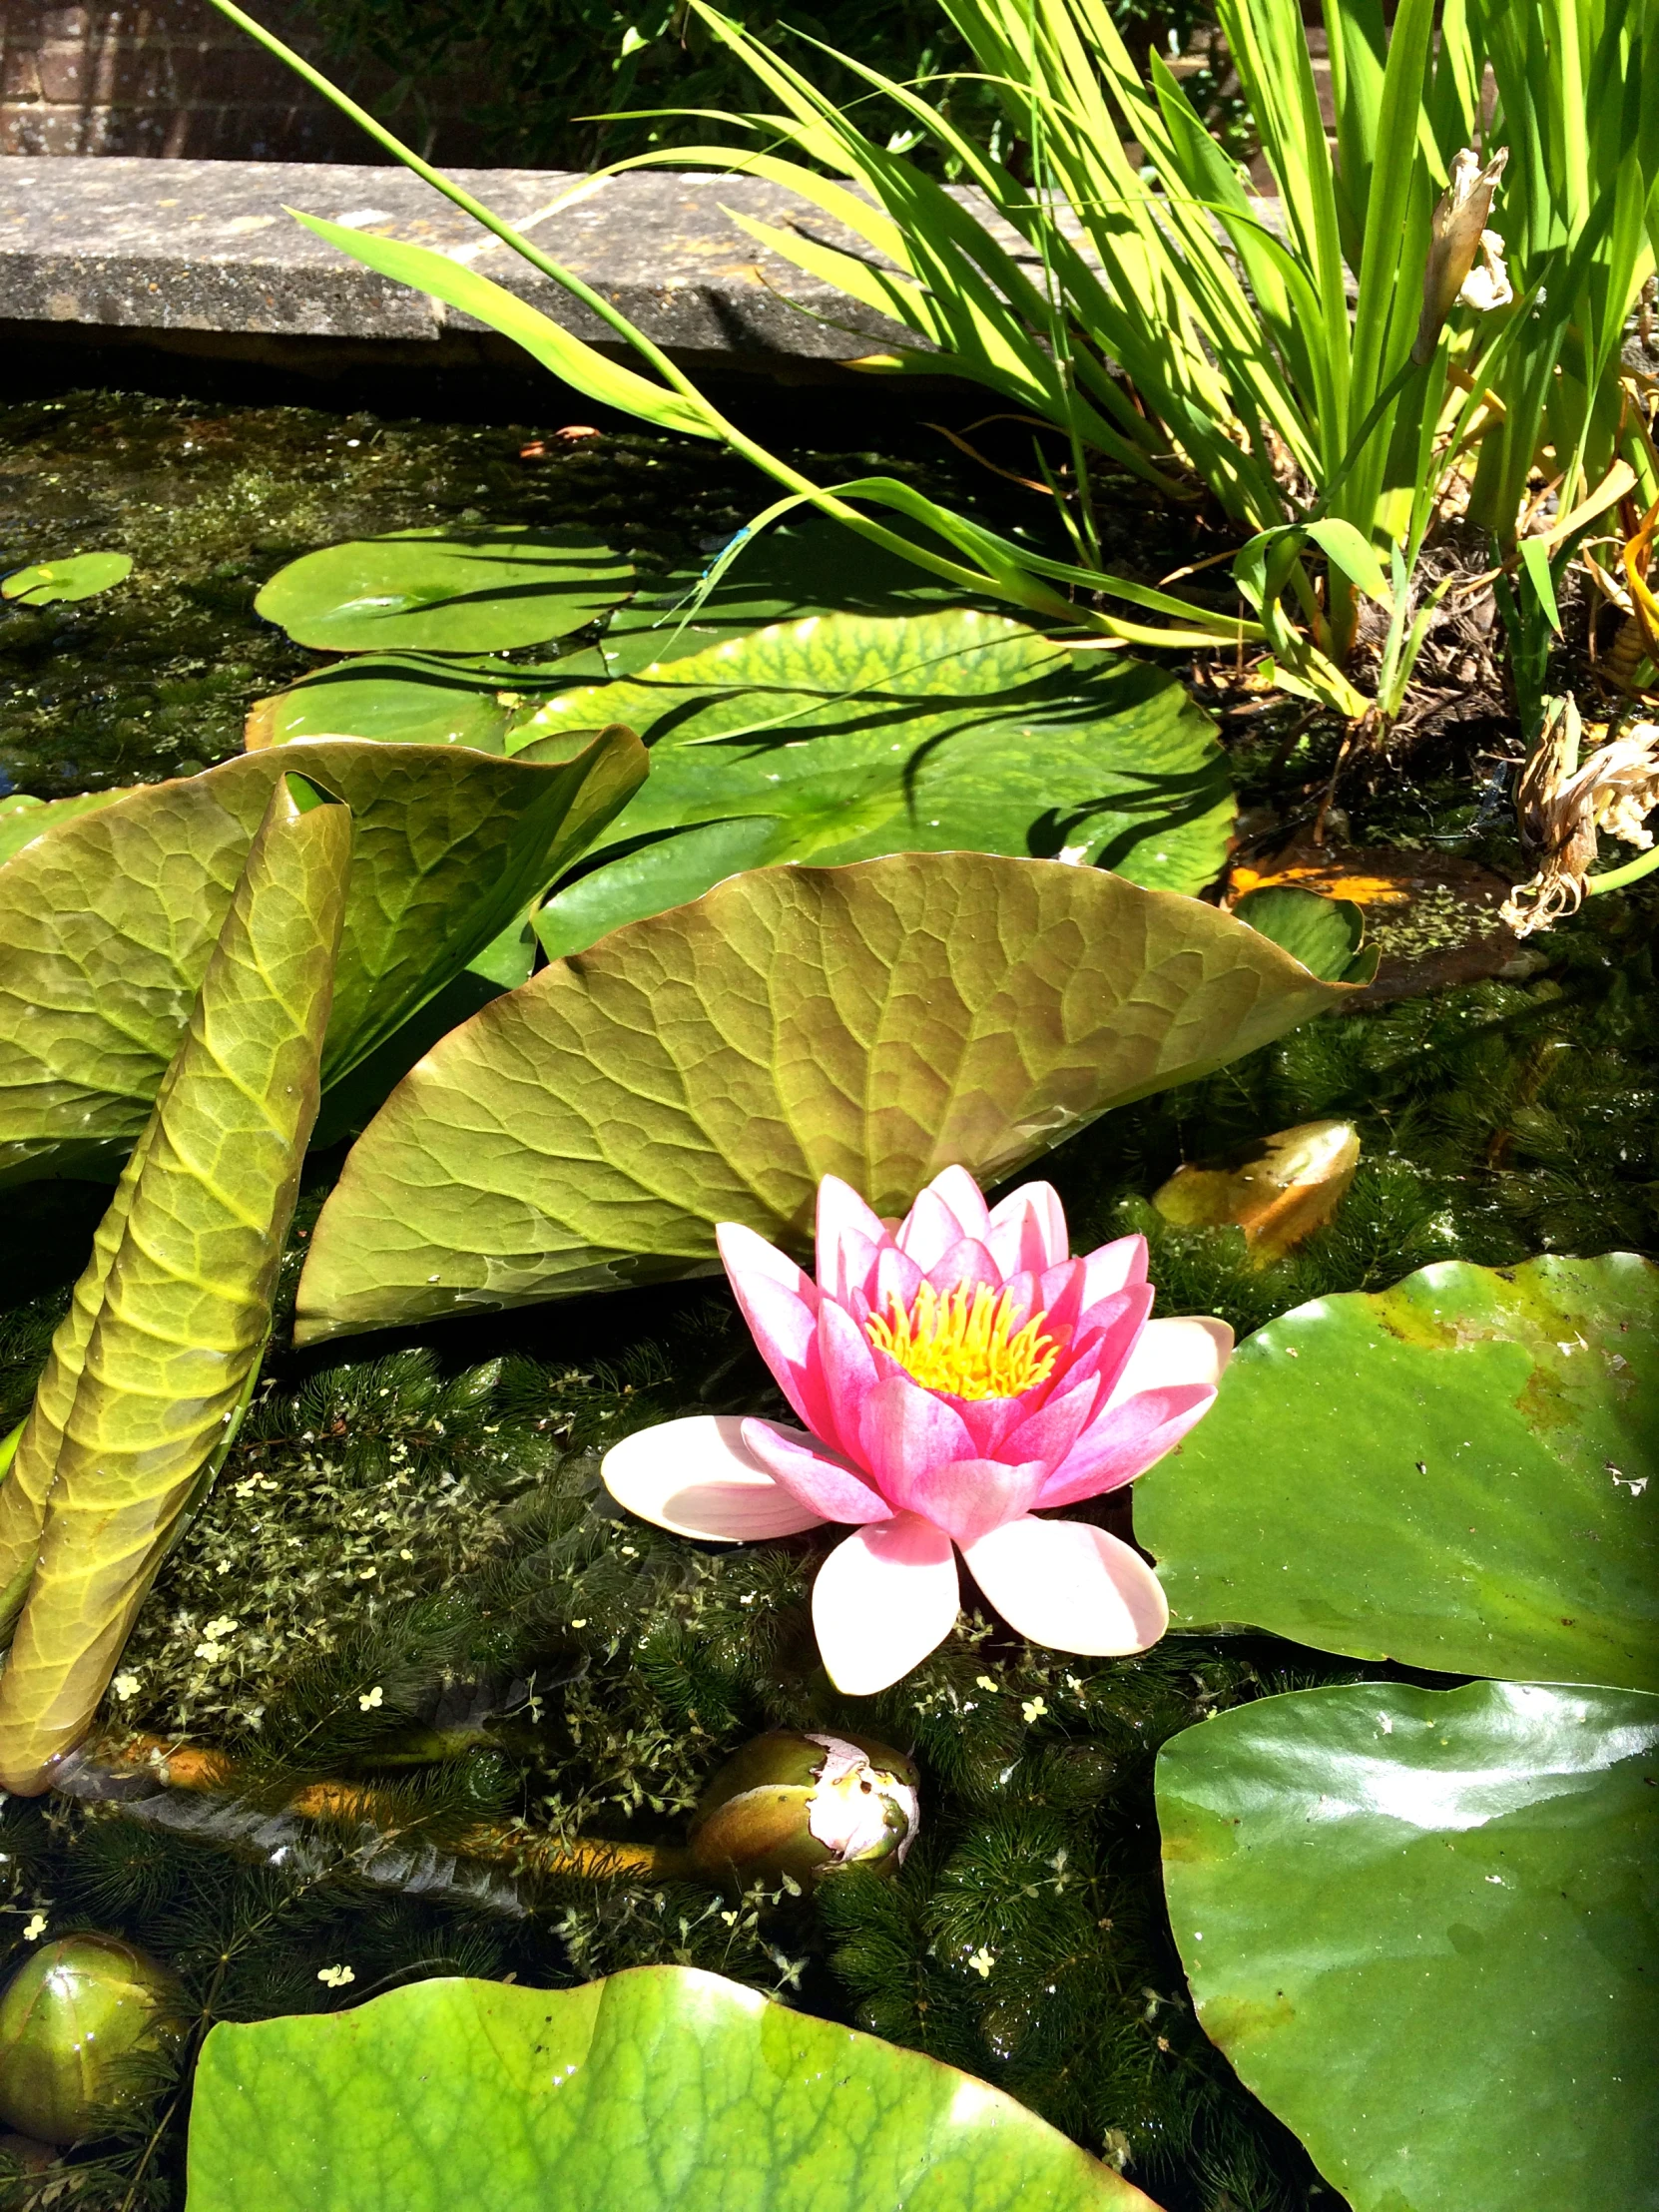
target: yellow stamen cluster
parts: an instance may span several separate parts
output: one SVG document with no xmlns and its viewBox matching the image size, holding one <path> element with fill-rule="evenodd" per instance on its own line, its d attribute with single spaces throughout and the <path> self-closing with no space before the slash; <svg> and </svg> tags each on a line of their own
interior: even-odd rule
<svg viewBox="0 0 1659 2212">
<path fill-rule="evenodd" d="M 940 1295 L 923 1282 L 907 1313 L 892 1296 L 883 1315 L 871 1317 L 865 1326 L 870 1343 L 892 1356 L 921 1386 L 968 1399 L 1017 1395 L 1049 1380 L 1059 1346 L 1041 1330 L 1045 1314 L 1039 1313 L 1011 1334 L 1012 1295 L 1007 1289 L 994 1293 L 985 1284 Z"/>
</svg>

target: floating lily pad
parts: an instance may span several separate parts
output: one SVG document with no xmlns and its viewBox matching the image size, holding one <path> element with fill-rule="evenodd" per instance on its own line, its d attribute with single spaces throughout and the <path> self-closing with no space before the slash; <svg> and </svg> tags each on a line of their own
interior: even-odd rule
<svg viewBox="0 0 1659 2212">
<path fill-rule="evenodd" d="M 1274 1697 L 1222 1714 L 1167 1743 L 1157 1763 L 1157 1802 L 1171 1921 L 1201 2022 L 1251 2089 L 1301 2137 L 1323 2174 L 1359 2212 L 1645 2212 L 1659 2205 L 1654 2147 L 1653 2060 L 1659 2026 L 1659 1698 L 1626 1691 L 1485 1682 L 1446 1692 L 1367 1683 Z"/>
<path fill-rule="evenodd" d="M 715 1223 L 732 1219 L 799 1247 L 808 1236 L 819 1178 L 832 1171 L 890 1214 L 949 1161 L 995 1182 L 1106 1109 L 1218 1066 L 1344 998 L 1263 937 L 1202 902 L 1142 889 L 1098 869 L 959 852 L 906 854 L 835 868 L 771 867 L 736 876 L 693 902 L 615 931 L 590 950 L 557 962 L 441 1040 L 405 1078 L 359 1141 L 315 1228 L 299 1298 L 297 1340 L 701 1272 L 715 1264 Z"/>
<path fill-rule="evenodd" d="M 1009 2097 L 945 2064 L 769 2002 L 748 1988 L 695 1968 L 637 1967 L 572 1990 L 439 1978 L 394 1990 L 346 2013 L 215 2026 L 205 2043 L 196 2076 L 190 2131 L 188 2212 L 1156 2212 L 1147 2197 Z"/>
<path fill-rule="evenodd" d="M 132 557 L 124 553 L 94 552 L 21 568 L 0 580 L 0 596 L 27 607 L 85 600 L 106 591 L 127 578 L 134 565 Z"/>
<path fill-rule="evenodd" d="M 80 816 L 97 811 L 123 798 L 130 787 L 120 787 L 47 802 L 20 793 L 0 802 L 0 865 L 49 830 Z"/>
<path fill-rule="evenodd" d="M 582 628 L 615 607 L 633 588 L 632 564 L 577 527 L 478 526 L 473 528 L 413 530 L 335 545 L 301 557 L 280 570 L 258 594 L 256 610 L 302 645 L 343 652 L 491 653 L 542 643 Z"/>
<path fill-rule="evenodd" d="M 1659 1269 L 1631 1254 L 1586 1261 L 1548 1257 L 1502 1271 L 1449 1262 L 1421 1270 L 1386 1293 L 1319 1299 L 1274 1322 L 1240 1346 L 1211 1413 L 1137 1489 L 1135 1533 L 1155 1556 L 1177 1628 L 1246 1623 L 1325 1650 L 1454 1673 L 1659 1688 Z"/>
<path fill-rule="evenodd" d="M 599 643 L 610 673 L 620 677 L 701 652 L 712 644 L 747 635 L 767 625 L 841 611 L 893 617 L 963 604 L 960 590 L 859 537 L 830 517 L 806 513 L 774 525 L 756 537 L 740 531 L 736 554 L 701 598 L 701 587 L 720 563 L 725 548 L 713 547 L 703 557 L 646 586 L 611 619 Z M 900 517 L 886 521 L 900 535 L 915 535 Z"/>
<path fill-rule="evenodd" d="M 614 927 L 701 893 L 736 867 L 805 859 L 833 864 L 900 850 L 968 849 L 1100 863 L 1149 886 L 1196 892 L 1222 867 L 1234 810 L 1226 763 L 1210 721 L 1173 677 L 1138 662 L 1093 660 L 1081 671 L 1065 649 L 1007 617 L 953 609 L 897 619 L 844 614 L 771 627 L 612 685 L 572 688 L 514 727 L 507 747 L 539 759 L 538 738 L 616 721 L 638 731 L 652 751 L 652 777 L 594 850 L 595 865 L 540 913 L 537 930 L 552 954 L 580 949 Z"/>
<path fill-rule="evenodd" d="M 1263 932 L 1325 979 L 1370 984 L 1380 964 L 1375 950 L 1362 950 L 1367 928 L 1361 908 L 1352 900 L 1329 898 L 1301 888 L 1271 886 L 1251 891 L 1233 905 L 1235 916 Z"/>
</svg>

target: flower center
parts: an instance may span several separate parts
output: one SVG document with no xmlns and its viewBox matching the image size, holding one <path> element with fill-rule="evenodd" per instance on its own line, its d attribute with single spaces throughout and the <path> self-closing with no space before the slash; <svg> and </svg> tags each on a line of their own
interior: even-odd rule
<svg viewBox="0 0 1659 2212">
<path fill-rule="evenodd" d="M 889 1354 L 923 1387 L 968 1399 L 1018 1395 L 1046 1381 L 1052 1373 L 1059 1345 L 1040 1328 L 1046 1314 L 1040 1313 L 1011 1334 L 1012 1295 L 1007 1289 L 994 1293 L 982 1283 L 970 1293 L 962 1287 L 942 1296 L 923 1282 L 907 1312 L 891 1296 L 884 1315 L 871 1317 L 865 1326 L 870 1343 Z"/>
</svg>

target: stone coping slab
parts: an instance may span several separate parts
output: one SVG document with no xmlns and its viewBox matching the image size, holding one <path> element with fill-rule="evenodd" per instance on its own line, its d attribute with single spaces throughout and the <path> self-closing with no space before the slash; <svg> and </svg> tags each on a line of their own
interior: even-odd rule
<svg viewBox="0 0 1659 2212">
<path fill-rule="evenodd" d="M 363 269 L 306 231 L 284 212 L 288 207 L 444 253 L 501 282 L 586 339 L 615 339 L 602 322 L 409 172 L 396 167 L 106 157 L 9 158 L 0 160 L 0 307 L 11 327 L 54 324 L 167 337 L 195 331 L 258 339 L 377 340 L 419 345 L 484 328 L 472 318 Z M 723 211 L 727 206 L 778 224 L 794 217 L 815 236 L 843 246 L 854 242 L 791 195 L 761 180 L 655 171 L 592 183 L 572 173 L 495 169 L 454 171 L 459 183 L 610 299 L 658 343 L 684 355 L 741 357 L 747 366 L 842 362 L 901 335 L 895 326 L 754 245 Z"/>
</svg>

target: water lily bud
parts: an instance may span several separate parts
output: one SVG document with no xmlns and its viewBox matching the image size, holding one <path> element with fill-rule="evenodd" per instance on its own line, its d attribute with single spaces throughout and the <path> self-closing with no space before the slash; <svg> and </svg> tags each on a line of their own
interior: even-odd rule
<svg viewBox="0 0 1659 2212">
<path fill-rule="evenodd" d="M 0 1996 L 0 2121 L 35 2138 L 63 2146 L 81 2139 L 106 2113 L 132 2096 L 121 2061 L 183 2039 L 186 2009 L 183 1987 L 172 1973 L 130 1945 L 102 1936 L 77 1936 L 47 1944 L 19 1969 Z"/>
<path fill-rule="evenodd" d="M 690 1831 L 690 1849 L 701 1872 L 714 1879 L 779 1881 L 786 1875 L 807 1886 L 846 1865 L 863 1865 L 885 1874 L 895 1873 L 919 1828 L 918 1773 L 906 1756 L 869 1738 L 773 1730 L 751 1741 L 719 1771 L 702 1800 Z"/>
<path fill-rule="evenodd" d="M 1449 183 L 1432 216 L 1430 245 L 1424 276 L 1423 304 L 1410 358 L 1421 365 L 1429 361 L 1447 315 L 1458 300 L 1483 309 L 1507 303 L 1513 296 L 1501 259 L 1502 240 L 1486 229 L 1486 221 L 1509 150 L 1501 149 L 1483 169 L 1475 149 L 1465 147 L 1452 162 Z"/>
</svg>

